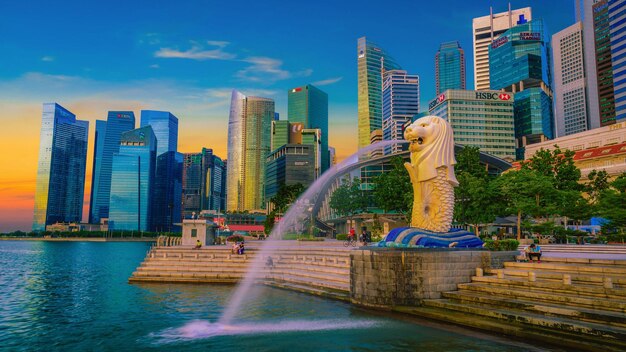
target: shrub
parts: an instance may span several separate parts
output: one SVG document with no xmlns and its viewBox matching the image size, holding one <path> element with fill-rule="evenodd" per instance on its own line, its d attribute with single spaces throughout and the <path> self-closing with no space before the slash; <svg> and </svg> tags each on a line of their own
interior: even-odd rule
<svg viewBox="0 0 626 352">
<path fill-rule="evenodd" d="M 298 241 L 324 241 L 325 239 L 326 238 L 318 237 L 302 237 L 304 238 L 299 238 Z"/>
<path fill-rule="evenodd" d="M 233 235 L 235 234 L 228 236 L 227 239 L 228 242 L 240 242 L 244 241 L 244 237 L 240 235 Z"/>
<path fill-rule="evenodd" d="M 348 240 L 347 239 L 348 234 L 337 234 L 336 237 L 337 240 L 342 241 Z"/>
<path fill-rule="evenodd" d="M 503 240 L 486 240 L 484 248 L 493 251 L 514 251 L 518 249 L 519 243 L 516 239 L 505 239 Z"/>
</svg>

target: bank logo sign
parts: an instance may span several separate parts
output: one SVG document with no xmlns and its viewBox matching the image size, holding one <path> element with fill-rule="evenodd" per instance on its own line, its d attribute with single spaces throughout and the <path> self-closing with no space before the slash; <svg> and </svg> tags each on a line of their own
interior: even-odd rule
<svg viewBox="0 0 626 352">
<path fill-rule="evenodd" d="M 500 100 L 507 101 L 511 99 L 510 95 L 506 93 L 486 92 L 478 92 L 474 93 L 476 94 L 475 98 L 481 100 Z"/>
</svg>

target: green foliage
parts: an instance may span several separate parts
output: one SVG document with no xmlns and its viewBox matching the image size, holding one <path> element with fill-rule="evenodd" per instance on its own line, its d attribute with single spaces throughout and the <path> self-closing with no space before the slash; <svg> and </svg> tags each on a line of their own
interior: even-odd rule
<svg viewBox="0 0 626 352">
<path fill-rule="evenodd" d="M 296 239 L 299 241 L 305 241 L 318 242 L 326 240 L 324 239 L 326 238 L 318 237 L 303 237 Z"/>
<path fill-rule="evenodd" d="M 360 186 L 361 184 L 359 178 L 355 177 L 352 181 L 347 177 L 340 186 L 335 190 L 330 199 L 329 206 L 341 216 L 351 216 L 365 211 L 368 204 L 367 196 Z"/>
<path fill-rule="evenodd" d="M 299 183 L 291 185 L 287 185 L 283 183 L 280 186 L 278 191 L 276 195 L 269 200 L 274 204 L 274 208 L 277 213 L 284 213 L 287 209 L 300 195 L 305 189 L 304 185 Z"/>
<path fill-rule="evenodd" d="M 229 235 L 226 240 L 229 242 L 240 242 L 244 241 L 244 237 L 240 235 Z"/>
<path fill-rule="evenodd" d="M 407 219 L 410 217 L 413 200 L 413 190 L 409 175 L 404 166 L 404 159 L 396 155 L 390 162 L 393 167 L 390 171 L 382 173 L 373 179 L 374 186 L 373 195 L 376 204 L 386 212 L 390 212 L 394 211 L 405 215 Z"/>
<path fill-rule="evenodd" d="M 479 148 L 475 147 L 466 146 L 456 155 L 457 163 L 455 167 L 457 179 L 459 184 L 455 189 L 455 205 L 454 216 L 457 223 L 472 225 L 478 230 L 478 225 L 491 222 L 495 219 L 497 209 L 499 205 L 496 201 L 498 197 L 487 171 L 480 163 L 480 157 Z"/>
<path fill-rule="evenodd" d="M 523 168 L 522 170 L 509 172 L 504 174 L 494 181 L 499 194 L 504 203 L 502 215 L 515 214 L 520 213 L 524 215 L 539 216 L 543 216 L 553 213 L 553 207 L 551 201 L 554 197 L 556 193 L 550 178 L 534 171 Z"/>
<path fill-rule="evenodd" d="M 264 233 L 268 236 L 271 232 L 275 224 L 276 211 L 271 211 L 267 216 L 264 222 Z"/>
<path fill-rule="evenodd" d="M 519 245 L 519 241 L 513 239 L 495 240 L 496 241 L 487 239 L 488 240 L 484 240 L 485 244 L 484 248 L 493 251 L 516 251 Z"/>
<path fill-rule="evenodd" d="M 573 159 L 575 152 L 566 149 L 562 150 L 555 144 L 555 149 L 551 150 L 540 149 L 527 162 L 522 164 L 523 169 L 533 170 L 542 175 L 551 178 L 554 186 L 558 190 L 576 190 L 581 191 L 584 186 L 579 183 L 581 172 L 575 165 Z"/>
<path fill-rule="evenodd" d="M 337 240 L 342 241 L 348 240 L 347 239 L 348 234 L 337 234 L 336 237 Z"/>
<path fill-rule="evenodd" d="M 609 184 L 609 188 L 604 190 L 599 194 L 597 207 L 599 215 L 609 221 L 605 227 L 608 232 L 620 232 L 622 235 L 626 226 L 626 173 L 624 173 Z"/>
<path fill-rule="evenodd" d="M 588 175 L 589 182 L 586 187 L 586 191 L 592 203 L 597 203 L 601 193 L 605 191 L 610 188 L 610 184 L 608 174 L 606 171 L 602 170 L 598 171 L 594 169 Z"/>
</svg>

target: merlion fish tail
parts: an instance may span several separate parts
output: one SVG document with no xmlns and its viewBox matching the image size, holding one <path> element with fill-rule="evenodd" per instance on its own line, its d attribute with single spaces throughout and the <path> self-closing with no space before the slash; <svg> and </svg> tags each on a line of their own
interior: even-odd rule
<svg viewBox="0 0 626 352">
<path fill-rule="evenodd" d="M 454 187 L 448 180 L 448 172 L 446 167 L 437 168 L 437 177 L 423 182 L 413 182 L 414 194 L 414 202 L 413 206 L 411 226 L 422 229 L 434 232 L 448 232 L 452 222 L 454 206 Z M 415 176 L 410 171 L 412 181 Z M 405 165 L 408 170 L 410 165 Z"/>
</svg>

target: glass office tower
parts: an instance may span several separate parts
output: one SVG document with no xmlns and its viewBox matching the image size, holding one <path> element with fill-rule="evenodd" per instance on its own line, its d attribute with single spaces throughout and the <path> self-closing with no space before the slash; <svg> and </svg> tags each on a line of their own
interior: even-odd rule
<svg viewBox="0 0 626 352">
<path fill-rule="evenodd" d="M 288 92 L 288 119 L 289 123 L 302 123 L 304 129 L 318 129 L 322 132 L 320 138 L 321 144 L 319 151 L 321 157 L 320 174 L 327 170 L 330 164 L 328 148 L 328 95 L 323 91 L 310 84 L 304 86 L 291 89 Z"/>
<path fill-rule="evenodd" d="M 515 130 L 517 149 L 517 159 L 523 158 L 525 146 L 554 138 L 554 124 L 552 104 L 550 46 L 541 20 L 524 23 L 512 28 L 493 41 L 489 48 L 490 82 L 492 90 L 502 90 L 515 94 L 514 109 Z"/>
<path fill-rule="evenodd" d="M 91 190 L 89 219 L 89 223 L 99 223 L 101 218 L 108 218 L 110 194 L 112 165 L 113 155 L 119 152 L 121 133 L 135 129 L 135 117 L 133 111 L 108 111 L 107 121 L 96 120 L 96 128 Z"/>
<path fill-rule="evenodd" d="M 201 153 L 188 153 L 184 154 L 183 169 L 183 218 L 190 218 L 194 212 L 198 214 L 203 210 L 225 211 L 226 179 L 226 166 L 222 159 L 213 154 L 212 149 L 203 148 Z"/>
<path fill-rule="evenodd" d="M 38 166 L 36 184 L 33 227 L 33 231 L 44 231 L 46 226 L 58 222 L 81 222 L 82 214 L 87 150 L 88 130 L 89 125 L 88 121 L 77 120 L 75 115 L 56 103 L 44 103 L 43 107 Z"/>
<path fill-rule="evenodd" d="M 149 231 L 151 226 L 152 207 L 155 179 L 156 152 L 158 143 L 150 125 L 123 133 L 120 139 L 119 153 L 113 155 L 110 198 L 109 221 L 109 229 L 127 231 Z"/>
<path fill-rule="evenodd" d="M 178 118 L 171 113 L 166 111 L 141 110 L 141 127 L 151 126 L 157 141 L 157 151 L 155 191 L 153 202 L 152 230 L 160 232 L 180 231 L 179 227 L 173 224 L 181 223 L 182 185 L 182 166 L 183 158 L 182 154 L 177 152 L 178 130 Z"/>
<path fill-rule="evenodd" d="M 271 137 L 271 123 L 275 115 L 273 99 L 257 97 L 248 97 L 233 89 L 230 111 L 228 135 L 227 190 L 227 211 L 236 211 L 264 209 L 265 177 L 266 159 L 270 151 Z"/>
<path fill-rule="evenodd" d="M 384 71 L 382 81 L 383 117 L 382 140 L 403 140 L 403 125 L 415 115 L 419 113 L 419 76 L 409 74 L 405 71 L 401 70 L 392 70 L 388 71 Z M 385 154 L 401 152 L 403 145 L 397 144 L 385 148 Z"/>
<path fill-rule="evenodd" d="M 464 52 L 458 41 L 441 43 L 438 51 L 435 56 L 436 95 L 448 89 L 460 89 L 464 90 L 466 86 L 466 73 Z"/>
<path fill-rule="evenodd" d="M 382 129 L 382 90 L 381 73 L 382 69 L 387 70 L 403 69 L 382 48 L 363 37 L 358 39 L 357 47 L 358 87 L 358 149 L 370 144 L 370 136 L 373 131 L 378 129 Z"/>
<path fill-rule="evenodd" d="M 623 25 L 626 21 L 626 1 L 622 0 L 609 0 L 608 13 L 610 32 L 610 44 L 612 67 L 614 90 L 615 118 L 618 122 L 622 122 L 626 117 L 626 47 L 625 43 L 626 33 L 626 27 Z"/>
</svg>

